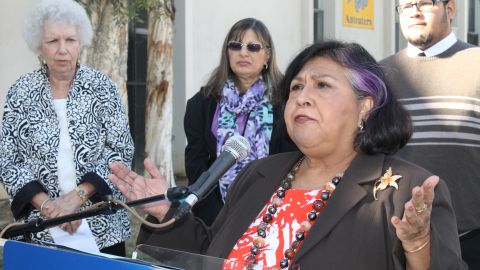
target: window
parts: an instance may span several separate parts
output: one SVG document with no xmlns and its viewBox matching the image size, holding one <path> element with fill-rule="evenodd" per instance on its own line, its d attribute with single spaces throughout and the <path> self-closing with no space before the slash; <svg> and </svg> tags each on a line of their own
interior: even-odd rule
<svg viewBox="0 0 480 270">
<path fill-rule="evenodd" d="M 321 41 L 325 40 L 324 39 L 324 0 L 314 0 L 314 42 Z"/>
<path fill-rule="evenodd" d="M 469 0 L 468 5 L 468 27 L 467 42 L 472 44 L 475 45 L 479 45 L 479 39 L 478 28 L 476 27 L 478 23 L 476 21 L 476 15 L 479 4 L 479 0 Z"/>
</svg>

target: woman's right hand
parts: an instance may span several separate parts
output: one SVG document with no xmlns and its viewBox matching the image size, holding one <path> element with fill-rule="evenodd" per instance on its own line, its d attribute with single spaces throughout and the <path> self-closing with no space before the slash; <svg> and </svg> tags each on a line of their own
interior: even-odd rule
<svg viewBox="0 0 480 270">
<path fill-rule="evenodd" d="M 145 198 L 162 194 L 164 194 L 168 188 L 168 184 L 155 166 L 152 161 L 147 158 L 144 161 L 145 168 L 151 177 L 144 177 L 127 168 L 120 162 L 111 163 L 109 166 L 112 172 L 108 177 L 115 186 L 131 201 Z M 155 217 L 161 222 L 168 211 L 170 207 L 170 202 L 164 200 L 158 202 L 150 203 L 141 207 L 142 209 L 149 214 Z"/>
<path fill-rule="evenodd" d="M 32 203 L 40 212 L 43 217 L 47 219 L 57 218 L 63 216 L 75 213 L 79 210 L 82 203 L 78 200 L 76 200 L 77 195 L 72 191 L 54 199 L 53 198 L 49 198 L 47 194 L 43 192 L 39 193 L 33 197 Z M 69 222 L 59 225 L 59 228 L 71 234 L 75 233 L 78 228 L 81 224 L 81 220 L 77 220 Z"/>
</svg>

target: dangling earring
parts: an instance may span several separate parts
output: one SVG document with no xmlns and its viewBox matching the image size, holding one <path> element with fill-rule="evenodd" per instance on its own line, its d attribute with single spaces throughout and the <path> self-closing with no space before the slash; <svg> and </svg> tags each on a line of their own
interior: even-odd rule
<svg viewBox="0 0 480 270">
<path fill-rule="evenodd" d="M 268 63 L 265 63 L 264 65 L 264 69 L 267 70 L 269 66 Z"/>
<path fill-rule="evenodd" d="M 365 130 L 364 129 L 364 124 L 365 124 L 363 119 L 360 119 L 357 126 L 358 126 L 358 130 L 361 131 Z"/>
<path fill-rule="evenodd" d="M 41 68 L 42 67 L 46 66 L 46 64 L 47 64 L 45 59 L 42 55 L 38 55 L 38 59 L 40 63 Z"/>
</svg>

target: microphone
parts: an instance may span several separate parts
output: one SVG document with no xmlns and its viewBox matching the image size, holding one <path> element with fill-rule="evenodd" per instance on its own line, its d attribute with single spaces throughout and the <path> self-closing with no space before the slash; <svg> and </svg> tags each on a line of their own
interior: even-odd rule
<svg viewBox="0 0 480 270">
<path fill-rule="evenodd" d="M 175 220 L 180 220 L 184 215 L 188 213 L 193 206 L 208 193 L 211 189 L 230 167 L 238 161 L 246 158 L 251 148 L 247 139 L 239 135 L 234 135 L 227 140 L 224 145 L 222 151 L 219 156 L 209 168 L 207 171 L 203 172 L 196 182 L 189 187 L 191 193 L 186 197 L 184 201 L 177 209 L 174 216 Z"/>
<path fill-rule="evenodd" d="M 234 135 L 227 140 L 219 156 L 206 172 L 205 170 L 194 184 L 188 187 L 177 187 L 168 189 L 165 194 L 162 194 L 125 203 L 131 207 L 166 199 L 172 202 L 179 202 L 180 198 L 185 198 L 175 212 L 173 218 L 177 221 L 181 220 L 191 209 L 198 201 L 208 194 L 211 188 L 216 184 L 218 179 L 237 161 L 245 159 L 248 155 L 250 146 L 248 140 L 239 135 Z M 106 213 L 110 214 L 124 206 L 112 204 L 111 190 L 104 181 L 93 181 L 103 184 L 98 186 L 97 192 L 106 196 L 101 196 L 107 204 L 102 206 L 59 217 L 46 220 L 38 218 L 27 223 L 10 228 L 6 230 L 0 228 L 0 237 L 8 238 L 25 234 L 30 232 L 34 233 L 67 222 Z M 92 172 L 86 174 L 81 178 L 84 180 L 99 180 L 103 179 L 97 174 Z"/>
</svg>

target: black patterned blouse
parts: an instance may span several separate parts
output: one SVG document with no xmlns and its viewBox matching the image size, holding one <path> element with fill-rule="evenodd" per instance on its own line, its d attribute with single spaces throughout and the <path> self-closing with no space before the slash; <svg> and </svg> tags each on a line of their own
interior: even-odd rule
<svg viewBox="0 0 480 270">
<path fill-rule="evenodd" d="M 60 191 L 57 174 L 57 160 L 60 128 L 54 108 L 50 85 L 45 69 L 40 69 L 22 76 L 10 87 L 7 95 L 0 136 L 0 181 L 5 187 L 10 197 L 11 209 L 16 220 L 29 220 L 39 217 L 39 212 L 29 203 L 37 192 L 46 191 L 51 198 L 58 198 Z M 116 199 L 125 200 L 125 198 L 107 178 L 109 171 L 108 164 L 114 161 L 121 161 L 127 166 L 131 165 L 134 149 L 127 118 L 121 102 L 118 89 L 112 80 L 103 73 L 85 66 L 79 65 L 67 99 L 67 109 L 68 129 L 74 155 L 77 185 L 85 181 L 95 185 L 97 193 L 83 205 L 88 206 L 100 200 L 104 194 L 112 194 Z M 87 220 L 100 249 L 125 241 L 131 234 L 129 215 L 124 209 L 110 215 L 100 215 Z M 53 241 L 47 230 L 31 235 L 34 240 Z M 95 173 L 101 177 L 95 177 Z"/>
</svg>

